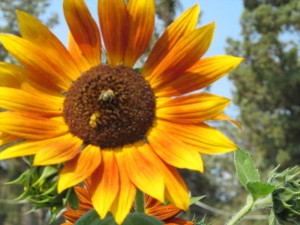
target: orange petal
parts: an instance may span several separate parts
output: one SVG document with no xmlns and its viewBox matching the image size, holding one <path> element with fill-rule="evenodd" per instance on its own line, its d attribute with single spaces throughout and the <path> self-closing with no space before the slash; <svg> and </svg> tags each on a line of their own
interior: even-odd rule
<svg viewBox="0 0 300 225">
<path fill-rule="evenodd" d="M 16 65 L 3 62 L 0 62 L 0 86 L 16 88 L 20 89 L 24 89 L 24 84 L 30 85 L 35 88 L 45 93 L 62 96 L 61 95 L 60 90 L 59 90 L 45 79 L 44 78 L 30 72 L 26 69 Z"/>
<path fill-rule="evenodd" d="M 91 67 L 95 66 L 100 65 L 101 61 L 101 44 L 100 33 L 96 23 L 92 17 L 84 1 L 85 0 L 76 0 L 78 1 L 70 0 L 64 0 L 63 4 L 64 12 L 65 17 L 71 32 L 76 42 L 84 57 L 89 63 Z"/>
<path fill-rule="evenodd" d="M 154 0 L 130 0 L 127 7 L 129 14 L 129 28 L 128 43 L 125 54 L 124 61 L 124 65 L 128 67 L 132 67 L 140 56 L 144 53 L 147 48 L 152 37 L 154 25 L 155 11 Z"/>
<path fill-rule="evenodd" d="M 181 210 L 173 204 L 169 204 L 165 205 L 163 204 L 161 204 L 157 206 L 152 208 L 146 208 L 146 212 L 147 214 L 155 217 L 159 219 L 160 220 L 165 220 L 175 216 L 180 213 Z"/>
<path fill-rule="evenodd" d="M 62 191 L 83 181 L 91 175 L 100 164 L 101 161 L 101 157 L 100 148 L 95 146 L 89 145 L 84 149 L 74 158 L 66 163 L 59 176 L 58 185 L 58 192 L 61 193 Z"/>
<path fill-rule="evenodd" d="M 115 153 L 119 169 L 120 177 L 120 187 L 118 195 L 111 207 L 111 212 L 114 216 L 115 220 L 118 224 L 122 224 L 123 221 L 126 217 L 130 211 L 131 208 L 134 201 L 135 196 L 136 192 L 136 188 L 133 184 L 130 179 L 130 175 L 128 173 L 126 169 L 126 163 L 122 151 L 119 151 Z"/>
<path fill-rule="evenodd" d="M 146 77 L 150 75 L 157 65 L 169 52 L 183 36 L 189 33 L 194 30 L 198 21 L 200 9 L 199 5 L 195 5 L 183 13 L 179 18 L 175 20 L 163 34 L 156 43 L 153 48 L 143 68 L 142 72 Z"/>
<path fill-rule="evenodd" d="M 194 64 L 202 57 L 209 47 L 213 36 L 215 25 L 216 24 L 212 23 L 195 30 L 189 34 L 180 39 L 174 47 L 168 53 L 161 61 L 157 61 L 157 65 L 156 66 L 151 73 L 150 79 L 146 78 L 150 83 L 153 88 L 157 87 L 159 85 L 164 82 L 168 82 L 172 80 L 181 73 Z"/>
<path fill-rule="evenodd" d="M 69 77 L 68 70 L 65 66 L 61 67 L 60 58 L 55 58 L 55 55 L 52 55 L 44 51 L 41 45 L 34 44 L 27 40 L 16 36 L 5 34 L 0 34 L 0 40 L 5 48 L 10 53 L 24 66 L 29 70 L 38 75 L 43 77 L 43 79 L 47 81 L 44 85 L 47 86 L 49 83 L 54 86 L 63 90 L 68 90 L 71 84 Z"/>
<path fill-rule="evenodd" d="M 63 104 L 64 98 L 55 97 L 50 95 L 35 95 L 24 91 L 19 89 L 3 87 L 0 87 L 0 104 L 3 109 L 14 111 L 24 111 L 39 114 L 51 116 L 57 116 L 62 114 Z"/>
<path fill-rule="evenodd" d="M 111 207 L 118 193 L 120 187 L 119 178 L 119 171 L 117 163 L 114 154 L 114 150 L 106 149 L 101 151 L 102 153 L 102 162 L 92 175 L 91 180 L 90 192 L 93 205 L 96 211 L 97 211 L 101 218 L 104 218 Z"/>
<path fill-rule="evenodd" d="M 211 94 L 207 93 L 199 93 L 195 94 L 192 94 L 176 98 L 157 98 L 157 107 L 156 114 L 157 118 L 177 123 L 200 123 L 207 120 L 211 119 L 222 113 L 230 101 L 229 99 Z"/>
<path fill-rule="evenodd" d="M 185 144 L 195 146 L 197 151 L 201 153 L 210 154 L 217 154 L 229 152 L 237 149 L 236 145 L 223 134 L 220 131 L 205 124 L 204 123 L 195 125 L 189 124 L 179 124 L 161 120 L 157 120 L 156 127 L 160 130 L 166 133 L 170 133 L 174 136 L 176 140 L 179 140 L 185 143 Z"/>
<path fill-rule="evenodd" d="M 109 64 L 115 65 L 119 65 L 123 63 L 124 56 L 127 44 L 128 38 L 128 12 L 124 0 L 98 0 L 98 13 L 100 22 L 100 26 L 102 35 L 106 50 Z"/>
<path fill-rule="evenodd" d="M 53 137 L 58 136 L 67 132 L 68 128 L 64 122 L 53 119 L 46 118 L 35 114 L 20 114 L 12 112 L 0 112 L 0 125 L 1 123 L 0 131 L 13 135 L 18 136 L 23 138 L 36 139 L 45 139 Z"/>
<path fill-rule="evenodd" d="M 185 220 L 178 218 L 171 218 L 165 221 L 164 222 L 165 225 L 194 225 L 197 223 L 190 221 Z"/>
<path fill-rule="evenodd" d="M 162 82 L 158 87 L 154 88 L 155 96 L 177 96 L 198 90 L 207 86 L 219 79 L 239 65 L 239 63 L 244 59 L 236 57 L 230 56 L 223 55 L 225 56 L 216 56 L 203 59 L 200 60 L 193 65 L 184 72 L 179 74 L 176 78 L 173 74 L 174 79 Z"/>
<path fill-rule="evenodd" d="M 198 171 L 203 172 L 203 162 L 200 155 L 194 146 L 188 145 L 177 139 L 176 140 L 176 136 L 166 133 L 160 130 L 156 126 L 149 132 L 148 139 L 149 143 L 155 152 L 159 155 L 162 160 L 171 165 L 178 168 L 184 168 Z"/>
<path fill-rule="evenodd" d="M 225 114 L 221 114 L 217 116 L 211 119 L 214 120 L 226 120 L 231 122 L 236 125 L 239 129 L 242 129 L 241 124 L 239 123 L 235 120 L 231 118 Z"/>
<path fill-rule="evenodd" d="M 58 164 L 74 158 L 78 153 L 80 149 L 83 142 L 82 140 L 69 134 L 67 134 L 62 137 L 62 140 L 57 141 L 52 143 L 50 143 L 45 146 L 36 153 L 35 156 L 33 164 L 35 166 L 49 165 L 54 164 Z"/>
<path fill-rule="evenodd" d="M 164 200 L 164 182 L 163 178 L 159 169 L 156 165 L 156 161 L 151 161 L 150 157 L 144 153 L 144 148 L 149 148 L 148 144 L 140 142 L 132 146 L 127 146 L 123 147 L 124 159 L 126 163 L 126 167 L 129 174 L 130 174 L 130 178 L 135 185 L 142 191 L 153 197 L 162 201 Z"/>
<path fill-rule="evenodd" d="M 164 179 L 166 187 L 165 193 L 166 199 L 167 199 L 173 203 L 178 207 L 183 210 L 187 210 L 189 206 L 189 192 L 183 180 L 175 168 L 164 163 L 162 161 L 156 154 L 153 154 L 153 148 L 145 148 L 143 153 L 148 156 L 148 157 L 151 161 L 156 162 L 157 167 L 160 168 L 160 171 Z"/>
<path fill-rule="evenodd" d="M 71 55 L 78 67 L 79 67 L 80 71 L 84 72 L 89 70 L 92 67 L 83 53 L 80 49 L 71 33 L 69 31 L 68 40 L 68 47 Z"/>
<path fill-rule="evenodd" d="M 37 45 L 42 46 L 44 52 L 48 52 L 46 53 L 52 56 L 50 57 L 60 59 L 56 61 L 61 68 L 65 68 L 66 72 L 64 74 L 68 76 L 69 79 L 76 80 L 80 76 L 80 72 L 71 57 L 68 51 L 55 35 L 44 25 L 38 20 L 32 16 L 24 12 L 17 10 L 17 13 L 19 24 L 21 36 L 26 39 Z"/>
<path fill-rule="evenodd" d="M 2 132 L 0 132 L 0 146 L 2 146 L 6 144 L 17 140 L 21 138 L 20 137 L 12 135 Z"/>
<path fill-rule="evenodd" d="M 75 192 L 81 203 L 82 203 L 92 206 L 89 208 L 93 208 L 92 205 L 91 198 L 87 188 L 79 186 L 75 186 L 74 189 Z"/>
</svg>

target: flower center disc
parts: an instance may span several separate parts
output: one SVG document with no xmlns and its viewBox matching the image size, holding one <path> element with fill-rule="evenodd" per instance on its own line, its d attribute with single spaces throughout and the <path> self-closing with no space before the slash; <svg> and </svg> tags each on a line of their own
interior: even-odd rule
<svg viewBox="0 0 300 225">
<path fill-rule="evenodd" d="M 119 66 L 101 65 L 91 69 L 83 74 L 80 78 L 73 83 L 67 94 L 64 104 L 64 118 L 69 127 L 71 133 L 83 139 L 85 143 L 99 146 L 102 148 L 109 148 L 120 147 L 126 144 L 132 143 L 143 138 L 152 124 L 155 113 L 155 98 L 152 89 L 145 79 L 137 72 L 130 68 Z"/>
</svg>

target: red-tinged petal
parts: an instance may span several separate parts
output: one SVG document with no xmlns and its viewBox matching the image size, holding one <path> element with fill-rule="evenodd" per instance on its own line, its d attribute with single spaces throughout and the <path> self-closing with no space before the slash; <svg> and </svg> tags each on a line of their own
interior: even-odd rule
<svg viewBox="0 0 300 225">
<path fill-rule="evenodd" d="M 169 219 L 165 221 L 164 222 L 165 225 L 195 225 L 195 223 L 191 221 L 184 220 L 179 218 L 173 218 Z"/>
<path fill-rule="evenodd" d="M 143 153 L 148 156 L 148 157 L 151 161 L 156 162 L 157 167 L 160 168 L 160 171 L 164 179 L 166 187 L 165 192 L 166 199 L 167 199 L 173 203 L 178 207 L 183 210 L 187 210 L 189 206 L 189 192 L 183 180 L 175 168 L 164 163 L 162 161 L 156 154 L 152 154 L 154 153 L 154 151 L 151 145 L 151 148 L 145 148 Z"/>
<path fill-rule="evenodd" d="M 207 93 L 199 93 L 195 94 L 192 94 L 176 98 L 157 98 L 157 106 L 156 114 L 157 118 L 177 123 L 191 123 L 196 124 L 213 118 L 217 116 L 222 113 L 226 107 L 230 102 L 230 100 L 226 98 Z"/>
<path fill-rule="evenodd" d="M 19 89 L 3 87 L 0 87 L 0 104 L 2 108 L 12 111 L 17 111 L 30 112 L 50 116 L 57 116 L 62 114 L 63 104 L 64 98 L 55 97 L 50 95 L 42 94 L 44 95 L 35 95 Z"/>
<path fill-rule="evenodd" d="M 160 220 L 165 220 L 173 217 L 180 213 L 181 210 L 173 204 L 168 204 L 166 205 L 162 204 L 158 204 L 160 205 L 150 208 L 146 208 L 146 212 L 147 214 L 155 217 Z"/>
<path fill-rule="evenodd" d="M 128 43 L 125 54 L 124 59 L 124 65 L 128 67 L 132 67 L 140 56 L 144 53 L 147 48 L 152 37 L 153 29 L 154 28 L 155 10 L 154 0 L 130 0 L 127 7 L 129 14 L 129 28 Z"/>
<path fill-rule="evenodd" d="M 117 197 L 113 203 L 111 208 L 111 212 L 114 216 L 115 220 L 118 224 L 122 224 L 122 223 L 128 214 L 133 204 L 136 193 L 136 188 L 131 181 L 130 178 L 131 175 L 129 175 L 126 169 L 126 163 L 122 151 L 116 151 L 115 155 L 116 157 L 119 169 L 120 177 L 120 185 L 119 192 Z"/>
<path fill-rule="evenodd" d="M 168 134 L 154 127 L 148 134 L 148 140 L 154 151 L 159 155 L 162 160 L 171 165 L 178 168 L 184 168 L 198 171 L 203 172 L 203 162 L 201 157 L 199 153 L 194 146 L 188 145 L 179 140 L 176 139 L 176 136 Z"/>
<path fill-rule="evenodd" d="M 21 11 L 17 11 L 17 13 L 19 24 L 21 36 L 26 39 L 30 41 L 36 45 L 39 45 L 43 47 L 43 51 L 55 58 L 59 59 L 56 66 L 60 66 L 62 68 L 67 72 L 63 73 L 68 76 L 68 78 L 72 80 L 76 80 L 80 76 L 80 72 L 75 64 L 68 51 L 55 35 L 44 25 L 38 20 L 32 16 L 26 13 Z"/>
<path fill-rule="evenodd" d="M 151 209 L 156 207 L 160 205 L 161 203 L 161 202 L 154 198 L 146 194 L 145 195 L 145 210 L 151 210 Z M 151 148 L 148 149 L 151 150 Z"/>
<path fill-rule="evenodd" d="M 150 83 L 153 89 L 162 83 L 171 81 L 174 77 L 178 76 L 178 74 L 183 72 L 198 61 L 208 49 L 212 40 L 215 26 L 216 24 L 212 23 L 197 29 L 193 31 L 189 34 L 180 39 L 177 43 L 160 62 L 158 62 L 156 66 L 151 73 L 150 77 L 145 77 Z"/>
<path fill-rule="evenodd" d="M 71 84 L 69 77 L 68 72 L 66 67 L 60 67 L 60 57 L 55 59 L 55 56 L 43 50 L 42 46 L 33 43 L 25 39 L 16 36 L 5 34 L 0 34 L 0 40 L 7 51 L 11 54 L 24 66 L 29 70 L 34 73 L 42 77 L 46 82 L 43 84 L 46 86 L 50 83 L 51 85 L 64 90 L 68 90 Z"/>
<path fill-rule="evenodd" d="M 100 164 L 101 162 L 101 157 L 100 148 L 95 146 L 89 145 L 84 149 L 74 158 L 66 163 L 59 176 L 58 185 L 58 192 L 61 193 L 62 191 L 83 181 L 91 175 Z"/>
<path fill-rule="evenodd" d="M 117 162 L 114 155 L 114 150 L 106 149 L 101 151 L 102 153 L 102 162 L 92 175 L 91 179 L 90 192 L 93 205 L 95 209 L 102 219 L 104 218 L 111 207 L 117 195 L 120 188 L 119 173 Z"/>
<path fill-rule="evenodd" d="M 235 125 L 240 129 L 242 129 L 241 124 L 239 123 L 235 120 L 231 118 L 225 114 L 221 114 L 217 116 L 211 119 L 214 120 L 226 120 L 231 122 Z"/>
<path fill-rule="evenodd" d="M 143 75 L 147 77 L 152 74 L 152 72 L 160 61 L 163 59 L 182 37 L 194 30 L 198 21 L 199 17 L 200 8 L 197 4 L 183 13 L 179 18 L 175 20 L 163 34 L 156 43 L 153 48 L 146 62 L 142 71 Z"/>
<path fill-rule="evenodd" d="M 80 202 L 85 204 L 90 205 L 90 208 L 94 208 L 92 206 L 91 198 L 87 188 L 79 186 L 75 186 L 74 189 L 75 192 L 80 201 Z"/>
<path fill-rule="evenodd" d="M 177 140 L 184 142 L 185 144 L 194 146 L 198 152 L 208 154 L 218 154 L 223 153 L 230 152 L 237 149 L 236 145 L 222 133 L 216 129 L 209 126 L 203 123 L 195 125 L 189 124 L 179 124 L 161 120 L 157 120 L 156 125 L 158 129 L 167 133 L 171 133 L 175 138 Z"/>
<path fill-rule="evenodd" d="M 0 131 L 13 135 L 18 136 L 24 138 L 41 140 L 50 138 L 58 136 L 67 133 L 68 129 L 64 122 L 55 119 L 51 119 L 39 116 L 40 115 L 30 113 L 25 115 L 26 114 L 22 114 L 11 112 L 0 112 L 0 125 L 1 123 Z"/>
<path fill-rule="evenodd" d="M 123 147 L 124 159 L 126 163 L 126 167 L 132 181 L 140 190 L 157 199 L 163 202 L 164 198 L 164 181 L 160 171 L 159 167 L 157 167 L 156 162 L 151 160 L 148 155 L 144 154 L 144 149 L 148 149 L 150 145 L 140 142 L 139 142 L 131 146 L 127 146 Z"/>
<path fill-rule="evenodd" d="M 32 155 L 36 153 L 40 150 L 45 146 L 51 143 L 53 143 L 61 141 L 65 139 L 65 136 L 61 136 L 59 137 L 47 139 L 40 141 L 25 141 L 18 144 L 13 145 L 7 148 L 3 151 L 0 154 L 0 160 L 6 159 L 19 157 L 24 156 Z"/>
<path fill-rule="evenodd" d="M 52 143 L 50 143 L 45 146 L 36 153 L 35 156 L 33 164 L 35 166 L 49 165 L 62 163 L 74 158 L 78 153 L 79 152 L 83 142 L 82 140 L 69 134 L 62 136 L 62 140 L 57 141 Z"/>
<path fill-rule="evenodd" d="M 83 53 L 80 49 L 71 33 L 69 31 L 68 40 L 68 45 L 69 51 L 72 57 L 79 68 L 81 72 L 88 71 L 91 67 L 91 66 L 87 59 Z"/>
<path fill-rule="evenodd" d="M 102 35 L 106 50 L 108 60 L 109 64 L 114 65 L 119 65 L 123 63 L 124 56 L 128 40 L 128 12 L 124 0 L 98 0 L 98 13 L 100 22 L 100 26 Z"/>
<path fill-rule="evenodd" d="M 92 17 L 84 1 L 85 0 L 64 0 L 63 6 L 64 8 L 64 14 L 69 27 L 72 34 L 78 46 L 84 57 L 89 63 L 91 67 L 95 66 L 100 65 L 101 61 L 101 44 L 100 33 L 96 23 Z"/>
<path fill-rule="evenodd" d="M 172 96 L 177 96 L 198 90 L 207 86 L 211 84 L 215 81 L 219 79 L 239 65 L 239 63 L 244 59 L 236 57 L 224 55 L 225 56 L 216 56 L 202 59 L 197 62 L 185 71 L 176 75 L 173 74 L 173 79 L 169 80 L 167 79 L 154 89 L 156 96 L 165 96 L 163 97 Z"/>
</svg>

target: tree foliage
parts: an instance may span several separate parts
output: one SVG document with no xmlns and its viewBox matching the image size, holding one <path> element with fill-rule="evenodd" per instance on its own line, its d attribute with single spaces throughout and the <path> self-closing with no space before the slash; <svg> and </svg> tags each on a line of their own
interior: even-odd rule
<svg viewBox="0 0 300 225">
<path fill-rule="evenodd" d="M 230 75 L 236 87 L 234 99 L 235 103 L 240 107 L 240 116 L 241 122 L 244 128 L 243 141 L 244 146 L 248 149 L 259 149 L 259 154 L 262 154 L 263 158 L 261 167 L 266 168 L 272 165 L 283 164 L 285 167 L 300 164 L 300 71 L 299 48 L 300 38 L 299 34 L 300 30 L 300 0 L 244 0 L 244 4 L 245 8 L 241 19 L 242 33 L 242 40 L 239 41 L 231 39 L 228 40 L 229 46 L 227 50 L 228 53 L 241 56 L 245 58 L 244 63 Z"/>
<path fill-rule="evenodd" d="M 10 33 L 14 34 L 19 35 L 19 30 L 17 17 L 16 10 L 21 10 L 26 12 L 32 15 L 37 18 L 41 19 L 48 27 L 52 27 L 58 23 L 58 16 L 55 12 L 48 16 L 45 16 L 46 10 L 50 4 L 50 0 L 0 0 L 0 33 Z M 0 60 L 3 61 L 7 60 L 11 60 L 6 52 L 1 46 L 0 51 Z"/>
</svg>

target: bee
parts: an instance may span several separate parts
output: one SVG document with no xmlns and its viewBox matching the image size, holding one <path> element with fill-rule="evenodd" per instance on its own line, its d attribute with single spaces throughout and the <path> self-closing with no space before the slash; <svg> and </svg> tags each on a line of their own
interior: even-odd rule
<svg viewBox="0 0 300 225">
<path fill-rule="evenodd" d="M 115 96 L 114 92 L 112 91 L 114 90 L 109 89 L 107 90 L 102 90 L 100 95 L 98 99 L 98 101 L 102 101 L 106 102 L 107 101 L 111 101 Z"/>
<path fill-rule="evenodd" d="M 89 126 L 92 128 L 96 128 L 97 126 L 97 120 L 100 116 L 100 112 L 97 111 L 91 115 L 89 122 Z"/>
</svg>

